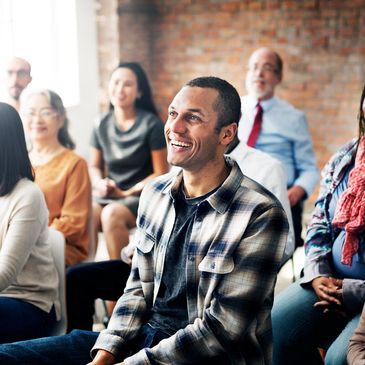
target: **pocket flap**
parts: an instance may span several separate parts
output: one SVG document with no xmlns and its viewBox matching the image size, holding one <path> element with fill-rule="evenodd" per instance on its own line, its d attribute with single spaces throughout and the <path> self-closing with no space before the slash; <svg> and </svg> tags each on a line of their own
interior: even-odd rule
<svg viewBox="0 0 365 365">
<path fill-rule="evenodd" d="M 226 274 L 230 272 L 234 269 L 234 263 L 232 257 L 217 257 L 207 256 L 203 258 L 198 267 L 199 270 L 201 271 L 219 274 Z"/>
<path fill-rule="evenodd" d="M 154 246 L 155 242 L 155 238 L 145 232 L 138 232 L 138 234 L 136 238 L 136 248 L 140 251 L 144 253 L 148 253 L 152 251 L 152 249 Z"/>
</svg>

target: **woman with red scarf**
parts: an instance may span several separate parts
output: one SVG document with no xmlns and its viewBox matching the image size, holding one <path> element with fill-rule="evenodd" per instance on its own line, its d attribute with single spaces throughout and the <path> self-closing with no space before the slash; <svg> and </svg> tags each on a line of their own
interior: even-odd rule
<svg viewBox="0 0 365 365">
<path fill-rule="evenodd" d="M 365 300 L 365 120 L 364 116 L 365 102 L 365 86 L 363 87 L 358 115 L 359 136 L 342 147 L 329 161 L 322 172 L 321 188 L 307 233 L 305 245 L 306 257 L 302 278 L 277 296 L 272 310 L 273 330 L 273 365 L 309 365 L 323 364 L 318 348 L 326 349 L 325 364 L 347 365 L 346 357 L 348 344 L 358 323 Z"/>
</svg>

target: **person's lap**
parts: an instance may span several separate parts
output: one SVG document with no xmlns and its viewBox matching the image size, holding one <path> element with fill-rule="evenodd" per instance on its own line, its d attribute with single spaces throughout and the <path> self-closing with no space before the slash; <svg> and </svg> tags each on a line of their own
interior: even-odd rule
<svg viewBox="0 0 365 365">
<path fill-rule="evenodd" d="M 274 364 L 279 365 L 286 365 L 294 362 L 297 364 L 306 364 L 310 363 L 313 365 L 322 363 L 317 350 L 318 346 L 328 350 L 329 358 L 332 358 L 331 353 L 337 353 L 334 364 L 346 364 L 346 351 L 349 338 L 354 324 L 350 324 L 346 327 L 347 322 L 352 321 L 332 312 L 325 314 L 320 309 L 313 307 L 314 303 L 318 301 L 316 294 L 310 287 L 306 288 L 301 287 L 297 281 L 275 298 L 272 312 L 273 330 L 273 348 Z"/>
<path fill-rule="evenodd" d="M 48 313 L 37 307 L 20 299 L 5 297 L 0 297 L 0 343 L 4 343 L 29 339 L 50 335 L 51 332 L 56 320 L 54 308 Z"/>
<path fill-rule="evenodd" d="M 94 313 L 94 301 L 99 298 L 105 300 L 117 301 L 122 294 L 130 271 L 130 266 L 119 260 L 108 260 L 99 262 L 87 263 L 83 263 L 67 268 L 67 297 L 68 319 L 68 328 L 70 332 L 73 329 L 79 329 L 92 330 L 92 317 Z"/>
<path fill-rule="evenodd" d="M 90 351 L 95 343 L 98 333 L 89 331 L 74 330 L 69 335 L 41 338 L 28 341 L 24 341 L 0 345 L 0 364 L 15 365 L 58 365 L 84 365 L 91 361 Z"/>
</svg>

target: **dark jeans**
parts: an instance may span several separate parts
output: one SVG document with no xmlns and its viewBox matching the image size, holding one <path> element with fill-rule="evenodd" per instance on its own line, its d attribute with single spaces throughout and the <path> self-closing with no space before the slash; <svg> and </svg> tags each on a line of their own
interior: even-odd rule
<svg viewBox="0 0 365 365">
<path fill-rule="evenodd" d="M 318 299 L 314 291 L 311 287 L 305 288 L 301 287 L 298 280 L 275 297 L 272 312 L 273 336 L 273 365 L 321 365 L 323 362 L 319 355 L 318 347 L 326 349 L 326 364 L 337 365 L 347 365 L 346 357 L 348 344 L 359 321 L 360 313 L 353 317 L 345 318 L 335 313 L 331 313 L 323 314 L 322 310 L 318 309 L 313 306 Z"/>
<path fill-rule="evenodd" d="M 95 299 L 111 300 L 116 302 L 123 293 L 124 288 L 130 272 L 130 266 L 120 260 L 109 260 L 99 262 L 85 263 L 77 264 L 67 268 L 66 280 L 67 298 L 68 332 L 74 329 L 92 330 Z"/>
<path fill-rule="evenodd" d="M 91 361 L 90 352 L 99 333 L 88 331 L 75 330 L 68 334 L 63 336 L 50 337 L 33 340 L 0 345 L 0 364 L 13 365 L 84 365 Z M 148 325 L 144 325 L 141 330 L 135 342 L 132 346 L 135 352 L 143 348 L 152 347 L 168 336 L 160 331 L 157 331 Z M 226 363 L 226 357 L 217 357 L 210 359 L 205 359 L 211 365 L 220 365 Z M 130 354 L 124 354 L 122 358 L 116 359 L 116 363 L 121 361 Z M 205 363 L 204 359 L 196 362 L 196 365 Z M 151 361 L 152 365 L 155 363 Z"/>
<path fill-rule="evenodd" d="M 291 211 L 292 215 L 294 232 L 295 240 L 295 248 L 303 246 L 304 242 L 304 241 L 301 235 L 302 231 L 302 225 L 303 205 L 303 200 L 300 200 L 297 204 L 291 207 Z"/>
<path fill-rule="evenodd" d="M 56 322 L 56 317 L 54 308 L 48 313 L 37 307 L 29 303 L 19 299 L 4 297 L 0 297 L 0 343 L 4 343 L 24 340 L 47 336 L 49 336 Z"/>
</svg>

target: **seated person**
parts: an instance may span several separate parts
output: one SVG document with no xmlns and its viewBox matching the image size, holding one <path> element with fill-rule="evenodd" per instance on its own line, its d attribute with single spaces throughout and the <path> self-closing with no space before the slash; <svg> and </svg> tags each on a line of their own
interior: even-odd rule
<svg viewBox="0 0 365 365">
<path fill-rule="evenodd" d="M 244 175 L 249 177 L 261 184 L 276 196 L 276 197 L 281 203 L 286 213 L 289 225 L 289 234 L 282 261 L 282 266 L 293 255 L 295 248 L 295 237 L 290 204 L 287 192 L 287 176 L 282 163 L 268 154 L 257 149 L 250 147 L 245 143 L 239 140 L 237 135 L 235 139 L 228 147 L 226 153 L 230 156 L 235 159 Z"/>
<path fill-rule="evenodd" d="M 62 100 L 55 92 L 48 90 L 38 90 L 25 95 L 21 102 L 21 107 L 25 126 L 31 143 L 29 156 L 34 168 L 36 178 L 35 182 L 39 185 L 44 194 L 49 212 L 49 225 L 61 232 L 65 236 L 66 244 L 66 265 L 69 266 L 82 261 L 88 257 L 90 236 L 89 223 L 91 216 L 91 187 L 87 164 L 85 160 L 72 151 L 75 146 L 68 132 L 68 120 Z"/>
<path fill-rule="evenodd" d="M 168 171 L 168 165 L 166 159 L 166 145 L 163 134 L 163 124 L 158 116 L 152 99 L 150 87 L 146 74 L 138 63 L 120 63 L 112 73 L 109 82 L 110 111 L 102 117 L 93 130 L 91 141 L 91 172 L 94 189 L 94 202 L 93 207 L 95 230 L 95 241 L 99 230 L 103 232 L 110 259 L 119 259 L 121 249 L 129 243 L 129 230 L 135 226 L 139 197 L 143 187 L 148 180 Z"/>
<path fill-rule="evenodd" d="M 107 329 L 98 334 L 92 332 L 75 330 L 68 335 L 0 345 L 0 363 L 13 364 L 86 364 L 90 359 L 90 347 L 93 359 L 89 365 L 130 364 L 270 364 L 272 343 L 270 315 L 277 273 L 287 240 L 288 225 L 284 210 L 277 198 L 260 185 L 242 174 L 236 162 L 223 154 L 235 136 L 240 115 L 240 98 L 235 88 L 224 80 L 214 77 L 202 77 L 190 81 L 180 90 L 171 103 L 165 128 L 169 163 L 183 169 L 157 178 L 148 183 L 142 192 L 134 238 L 136 249 L 132 262 L 132 268 L 124 293 L 118 301 Z"/>
<path fill-rule="evenodd" d="M 59 313 L 60 305 L 57 292 L 58 284 L 58 278 L 52 255 L 51 248 L 48 241 L 48 213 L 43 194 L 34 182 L 34 176 L 27 151 L 22 122 L 16 110 L 8 104 L 0 103 L 0 255 L 0 343 L 10 342 L 46 336 L 50 335 Z"/>
<path fill-rule="evenodd" d="M 365 86 L 364 86 L 359 109 L 359 137 L 348 143 L 333 156 L 322 171 L 321 189 L 307 234 L 305 247 L 306 251 L 306 259 L 304 267 L 304 277 L 281 293 L 275 299 L 272 313 L 274 346 L 273 351 L 274 365 L 299 364 L 323 364 L 317 348 L 323 348 L 327 350 L 324 364 L 347 365 L 346 354 L 349 341 L 358 323 L 365 297 L 365 263 L 364 259 L 365 229 L 365 125 L 364 110 Z"/>
<path fill-rule="evenodd" d="M 109 300 L 115 301 L 123 294 L 124 288 L 130 272 L 130 262 L 134 249 L 132 242 L 121 250 L 121 255 L 122 260 L 113 260 L 88 263 L 81 263 L 67 269 L 67 298 L 68 320 L 68 331 L 75 329 L 80 329 L 91 330 L 93 325 L 93 317 L 95 310 L 94 304 L 96 299 Z M 254 149 L 239 141 L 237 136 L 229 146 L 226 153 L 235 159 L 243 173 L 247 176 L 260 183 L 276 196 L 282 204 L 287 215 L 290 229 L 289 230 L 288 239 L 282 261 L 283 265 L 292 255 L 294 251 L 294 233 L 291 220 L 291 213 L 286 186 L 286 174 L 280 162 L 264 152 Z"/>
</svg>

